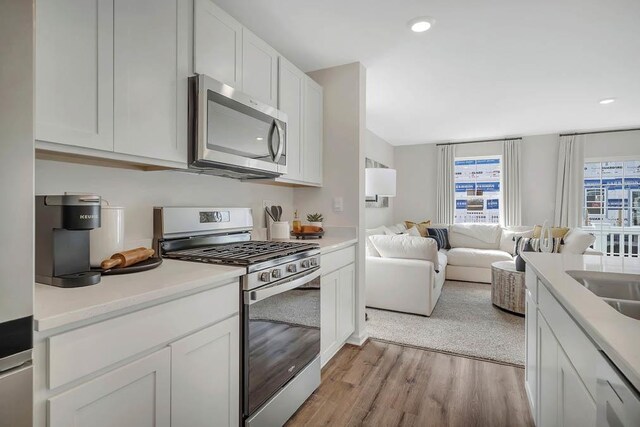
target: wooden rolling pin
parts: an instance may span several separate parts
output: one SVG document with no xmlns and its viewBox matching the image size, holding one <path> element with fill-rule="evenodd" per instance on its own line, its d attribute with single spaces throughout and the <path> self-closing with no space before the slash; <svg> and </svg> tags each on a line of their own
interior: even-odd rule
<svg viewBox="0 0 640 427">
<path fill-rule="evenodd" d="M 121 268 L 130 266 L 146 260 L 154 255 L 155 251 L 144 247 L 140 247 L 138 248 L 129 250 L 114 254 L 110 259 L 104 260 L 101 264 L 101 268 L 105 270 L 117 267 Z"/>
</svg>

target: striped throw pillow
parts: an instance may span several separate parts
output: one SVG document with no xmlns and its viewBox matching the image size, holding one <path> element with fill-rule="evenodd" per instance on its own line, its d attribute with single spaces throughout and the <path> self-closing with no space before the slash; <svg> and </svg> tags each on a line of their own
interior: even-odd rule
<svg viewBox="0 0 640 427">
<path fill-rule="evenodd" d="M 448 230 L 444 228 L 427 228 L 428 236 L 435 239 L 438 244 L 438 249 L 451 249 L 448 236 Z"/>
</svg>

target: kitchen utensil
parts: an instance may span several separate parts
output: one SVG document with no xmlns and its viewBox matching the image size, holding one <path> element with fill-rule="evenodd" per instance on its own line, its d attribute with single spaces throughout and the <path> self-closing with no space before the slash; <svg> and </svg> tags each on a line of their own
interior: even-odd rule
<svg viewBox="0 0 640 427">
<path fill-rule="evenodd" d="M 112 275 L 117 275 L 128 274 L 132 273 L 141 272 L 153 269 L 161 265 L 164 259 L 160 258 L 151 257 L 146 260 L 130 266 L 121 268 L 99 269 L 101 268 L 95 269 L 100 271 L 103 276 Z"/>
<path fill-rule="evenodd" d="M 110 269 L 116 267 L 122 268 L 123 267 L 127 267 L 146 260 L 155 254 L 155 250 L 143 247 L 138 248 L 113 254 L 110 259 L 104 260 L 101 264 L 101 269 Z"/>
<path fill-rule="evenodd" d="M 280 240 L 289 239 L 289 235 L 290 229 L 288 221 L 277 221 L 271 224 L 271 240 Z"/>
<path fill-rule="evenodd" d="M 271 206 L 271 210 L 272 216 L 276 222 L 280 221 L 281 217 L 281 212 L 279 212 L 278 207 L 279 206 Z"/>
<path fill-rule="evenodd" d="M 281 206 L 277 206 L 278 212 L 278 221 L 281 221 L 282 220 L 283 208 Z"/>
<path fill-rule="evenodd" d="M 271 219 L 275 222 L 276 220 L 269 207 L 265 207 L 265 211 Z"/>
<path fill-rule="evenodd" d="M 108 258 L 113 254 L 124 251 L 124 207 L 104 206 L 101 206 L 101 227 L 90 231 L 90 263 L 92 267 L 99 267 L 102 261 Z"/>
</svg>

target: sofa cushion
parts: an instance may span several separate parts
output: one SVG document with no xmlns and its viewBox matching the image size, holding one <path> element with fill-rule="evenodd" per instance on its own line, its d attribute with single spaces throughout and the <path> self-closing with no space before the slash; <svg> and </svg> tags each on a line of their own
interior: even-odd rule
<svg viewBox="0 0 640 427">
<path fill-rule="evenodd" d="M 497 224 L 454 224 L 450 226 L 449 235 L 449 240 L 451 248 L 465 248 L 488 249 L 500 249 L 501 227 Z"/>
<path fill-rule="evenodd" d="M 417 227 L 415 226 L 414 226 L 408 230 L 407 234 L 411 236 L 418 237 L 422 237 Z"/>
<path fill-rule="evenodd" d="M 366 256 L 380 257 L 380 255 L 376 249 L 370 241 L 370 237 L 374 235 L 386 235 L 386 227 L 382 226 L 372 229 L 366 229 Z"/>
<path fill-rule="evenodd" d="M 449 265 L 485 268 L 490 268 L 493 262 L 502 261 L 512 261 L 513 257 L 509 253 L 499 250 L 468 248 L 452 248 L 447 253 L 447 261 Z"/>
<path fill-rule="evenodd" d="M 430 261 L 438 267 L 439 263 L 437 245 L 433 239 L 426 239 L 422 237 L 418 237 L 406 235 L 388 236 L 375 235 L 370 237 L 371 242 L 382 258 L 388 258 L 416 259 Z"/>
<path fill-rule="evenodd" d="M 591 234 L 586 231 L 579 228 L 573 228 L 564 236 L 564 245 L 561 246 L 560 251 L 561 253 L 582 254 L 595 242 L 596 238 L 593 234 Z"/>
</svg>

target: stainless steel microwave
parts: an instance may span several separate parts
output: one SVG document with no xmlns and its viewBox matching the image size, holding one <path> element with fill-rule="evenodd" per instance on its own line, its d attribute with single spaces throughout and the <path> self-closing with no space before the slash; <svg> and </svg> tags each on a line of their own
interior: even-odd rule
<svg viewBox="0 0 640 427">
<path fill-rule="evenodd" d="M 190 168 L 206 173 L 242 179 L 274 178 L 287 172 L 287 115 L 271 106 L 258 101 L 248 95 L 205 75 L 198 75 L 190 78 L 189 85 L 189 164 Z"/>
</svg>

